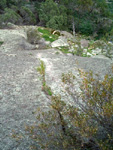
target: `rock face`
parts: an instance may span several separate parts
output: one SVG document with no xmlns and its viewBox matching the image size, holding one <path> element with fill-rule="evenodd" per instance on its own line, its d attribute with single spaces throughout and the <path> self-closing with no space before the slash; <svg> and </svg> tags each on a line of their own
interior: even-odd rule
<svg viewBox="0 0 113 150">
<path fill-rule="evenodd" d="M 51 47 L 53 48 L 56 47 L 65 46 L 69 46 L 69 45 L 66 38 L 62 36 L 60 36 L 59 39 L 51 43 Z"/>
<path fill-rule="evenodd" d="M 78 57 L 74 55 L 56 54 L 57 50 L 53 49 L 44 50 L 36 49 L 34 52 L 31 47 L 23 46 L 27 42 L 27 38 L 25 30 L 22 27 L 17 30 L 0 30 L 0 35 L 1 39 L 4 43 L 0 47 L 0 116 L 0 146 L 0 150 L 28 150 L 30 146 L 34 144 L 28 136 L 24 137 L 18 142 L 13 138 L 11 136 L 14 130 L 16 135 L 20 134 L 25 135 L 25 125 L 31 125 L 35 122 L 37 123 L 36 116 L 32 113 L 36 111 L 37 107 L 41 106 L 41 109 L 47 108 L 49 103 L 50 103 L 50 99 L 42 92 L 42 84 L 40 79 L 40 75 L 37 72 L 37 67 L 40 65 L 39 60 L 40 59 L 45 63 L 46 67 L 46 81 L 48 86 L 50 86 L 53 91 L 57 94 L 61 94 L 64 101 L 73 105 L 76 103 L 69 97 L 65 93 L 65 89 L 64 85 L 61 80 L 62 73 L 68 73 L 70 70 L 79 80 L 78 71 L 78 67 L 86 71 L 92 70 L 96 73 L 99 73 L 100 77 L 103 77 L 107 73 L 111 72 L 111 65 L 112 61 L 109 59 L 98 59 L 94 58 Z M 77 81 L 75 85 L 75 90 L 79 91 L 79 85 Z M 22 44 L 25 40 L 25 42 L 22 46 Z M 58 40 L 62 40 L 62 38 Z"/>
<path fill-rule="evenodd" d="M 20 40 L 25 39 L 27 38 L 23 29 L 19 29 L 21 30 L 0 30 L 0 36 L 3 41 L 4 41 L 3 45 L 1 45 L 0 50 L 0 150 L 17 150 L 15 149 L 24 150 L 28 150 L 33 143 L 32 142 L 26 135 L 26 139 L 21 139 L 21 142 L 19 143 L 13 138 L 12 137 L 13 134 L 17 135 L 20 134 L 25 134 L 25 125 L 29 125 L 34 123 L 35 121 L 36 123 L 36 118 L 33 114 L 33 113 L 37 108 L 39 106 L 43 106 L 41 107 L 47 106 L 48 100 L 41 90 L 41 86 L 42 86 L 39 76 L 36 69 L 39 64 L 39 60 L 36 57 L 38 51 L 33 51 L 29 46 L 29 50 L 22 49 Z"/>
<path fill-rule="evenodd" d="M 1 47 L 1 50 L 5 51 L 9 51 L 10 52 L 14 50 L 21 50 L 25 49 L 26 50 L 36 49 L 36 46 L 31 44 L 27 41 L 27 36 L 25 31 L 23 30 L 25 29 L 15 30 L 17 29 L 10 30 L 12 29 L 8 30 L 6 29 L 4 30 L 0 30 L 0 36 L 2 37 L 2 41 L 4 41 L 4 43 Z"/>
</svg>

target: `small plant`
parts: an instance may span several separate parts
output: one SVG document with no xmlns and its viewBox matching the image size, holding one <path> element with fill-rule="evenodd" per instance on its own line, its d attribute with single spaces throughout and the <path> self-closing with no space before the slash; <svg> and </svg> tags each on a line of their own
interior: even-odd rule
<svg viewBox="0 0 113 150">
<path fill-rule="evenodd" d="M 44 91 L 46 95 L 52 96 L 53 93 L 51 89 L 48 85 L 45 84 L 47 83 L 43 83 L 42 91 Z"/>
<path fill-rule="evenodd" d="M 87 52 L 89 52 L 91 54 L 92 53 L 92 49 L 88 49 Z"/>
<path fill-rule="evenodd" d="M 64 54 L 71 53 L 69 51 L 69 47 L 63 46 L 62 46 L 58 48 L 61 52 L 66 53 Z"/>
<path fill-rule="evenodd" d="M 52 91 L 50 87 L 46 84 L 45 75 L 45 71 L 46 67 L 43 61 L 40 60 L 40 67 L 37 68 L 37 71 L 41 74 L 42 78 L 42 91 L 44 91 L 46 95 L 52 96 Z"/>
<path fill-rule="evenodd" d="M 58 50 L 55 54 L 59 55 L 57 54 L 59 54 Z"/>
<path fill-rule="evenodd" d="M 5 42 L 1 41 L 0 41 L 0 46 Z"/>
<path fill-rule="evenodd" d="M 42 81 L 44 85 L 45 82 L 45 71 L 46 67 L 43 61 L 41 59 L 40 61 L 40 67 L 37 68 L 37 70 L 42 76 Z"/>
<path fill-rule="evenodd" d="M 71 73 L 73 72 L 70 72 L 66 74 L 63 73 L 62 76 L 62 82 L 66 84 L 68 83 L 70 83 L 68 84 L 73 83 L 73 81 L 75 78 L 75 76 Z"/>
<path fill-rule="evenodd" d="M 81 56 L 83 56 L 83 49 L 80 47 L 76 47 L 74 53 L 74 55 Z"/>
<path fill-rule="evenodd" d="M 102 48 L 102 50 L 105 46 L 106 45 L 105 42 L 99 40 L 95 41 L 91 40 L 89 44 L 89 49 L 91 49 Z"/>
<path fill-rule="evenodd" d="M 7 23 L 10 22 L 15 24 L 21 22 L 22 20 L 21 16 L 15 11 L 9 8 L 5 8 L 4 13 L 1 17 L 0 19 L 0 23 L 1 22 Z"/>
</svg>

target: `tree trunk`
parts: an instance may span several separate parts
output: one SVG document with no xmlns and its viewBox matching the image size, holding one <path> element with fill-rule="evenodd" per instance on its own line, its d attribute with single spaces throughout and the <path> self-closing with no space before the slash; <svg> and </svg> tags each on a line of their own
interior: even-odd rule
<svg viewBox="0 0 113 150">
<path fill-rule="evenodd" d="M 75 35 L 75 27 L 74 16 L 72 22 L 73 32 L 74 37 Z"/>
</svg>

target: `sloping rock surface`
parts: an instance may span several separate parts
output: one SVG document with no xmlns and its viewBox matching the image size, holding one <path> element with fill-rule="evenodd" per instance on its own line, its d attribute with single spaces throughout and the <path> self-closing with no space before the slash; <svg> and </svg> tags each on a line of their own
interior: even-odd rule
<svg viewBox="0 0 113 150">
<path fill-rule="evenodd" d="M 78 77 L 78 72 L 77 67 L 81 68 L 84 70 L 92 70 L 96 73 L 98 73 L 102 76 L 112 70 L 110 68 L 112 63 L 110 59 L 105 59 L 87 58 L 79 57 L 71 55 L 60 54 L 56 54 L 57 49 L 41 50 L 32 50 L 32 48 L 27 50 L 21 47 L 20 41 L 23 41 L 23 39 L 26 39 L 26 32 L 21 28 L 17 30 L 0 30 L 0 34 L 2 41 L 4 41 L 3 45 L 0 48 L 0 150 L 29 150 L 30 146 L 34 143 L 29 139 L 27 134 L 23 140 L 17 141 L 11 137 L 14 130 L 17 135 L 20 134 L 25 135 L 24 126 L 33 124 L 36 120 L 35 116 L 33 113 L 39 105 L 43 108 L 47 106 L 50 100 L 47 97 L 41 90 L 42 86 L 40 79 L 40 75 L 38 74 L 36 69 L 39 65 L 39 59 L 43 60 L 46 66 L 46 79 L 47 83 L 52 89 L 56 93 L 63 93 L 64 89 L 63 85 L 61 82 L 61 77 L 62 73 L 66 73 L 71 70 Z M 74 103 L 70 98 L 66 97 L 64 93 L 63 99 L 68 102 L 68 101 Z M 76 90 L 80 88 L 77 83 Z"/>
<path fill-rule="evenodd" d="M 53 48 L 63 46 L 69 46 L 69 45 L 66 38 L 62 36 L 60 36 L 59 39 L 51 43 L 51 47 Z"/>
</svg>

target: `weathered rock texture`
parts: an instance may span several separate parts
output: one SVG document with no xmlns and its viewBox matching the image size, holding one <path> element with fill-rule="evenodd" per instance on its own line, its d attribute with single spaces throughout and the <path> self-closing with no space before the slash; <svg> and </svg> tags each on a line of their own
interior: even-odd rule
<svg viewBox="0 0 113 150">
<path fill-rule="evenodd" d="M 43 108 L 47 106 L 50 100 L 47 97 L 41 90 L 42 86 L 40 79 L 40 75 L 38 74 L 36 69 L 39 65 L 39 59 L 43 60 L 46 66 L 46 79 L 48 86 L 50 86 L 55 93 L 62 93 L 64 100 L 73 104 L 71 98 L 65 97 L 65 94 L 63 94 L 63 90 L 65 90 L 61 81 L 61 75 L 66 72 L 71 71 L 78 77 L 78 72 L 77 67 L 81 68 L 84 70 L 90 70 L 90 69 L 94 71 L 94 73 L 99 73 L 101 77 L 112 70 L 110 68 L 112 63 L 110 59 L 105 59 L 87 58 L 79 57 L 71 55 L 57 54 L 55 49 L 43 50 L 37 50 L 33 51 L 32 46 L 28 48 L 21 46 L 22 42 L 26 42 L 27 38 L 26 39 L 26 34 L 22 27 L 17 30 L 0 30 L 0 36 L 4 44 L 0 48 L 0 150 L 29 150 L 29 148 L 32 143 L 32 141 L 26 136 L 19 141 L 17 141 L 11 137 L 13 129 L 17 134 L 25 135 L 24 125 L 28 125 L 33 124 L 36 120 L 35 116 L 33 113 L 39 105 Z M 76 90 L 79 90 L 79 86 L 76 82 Z"/>
</svg>

